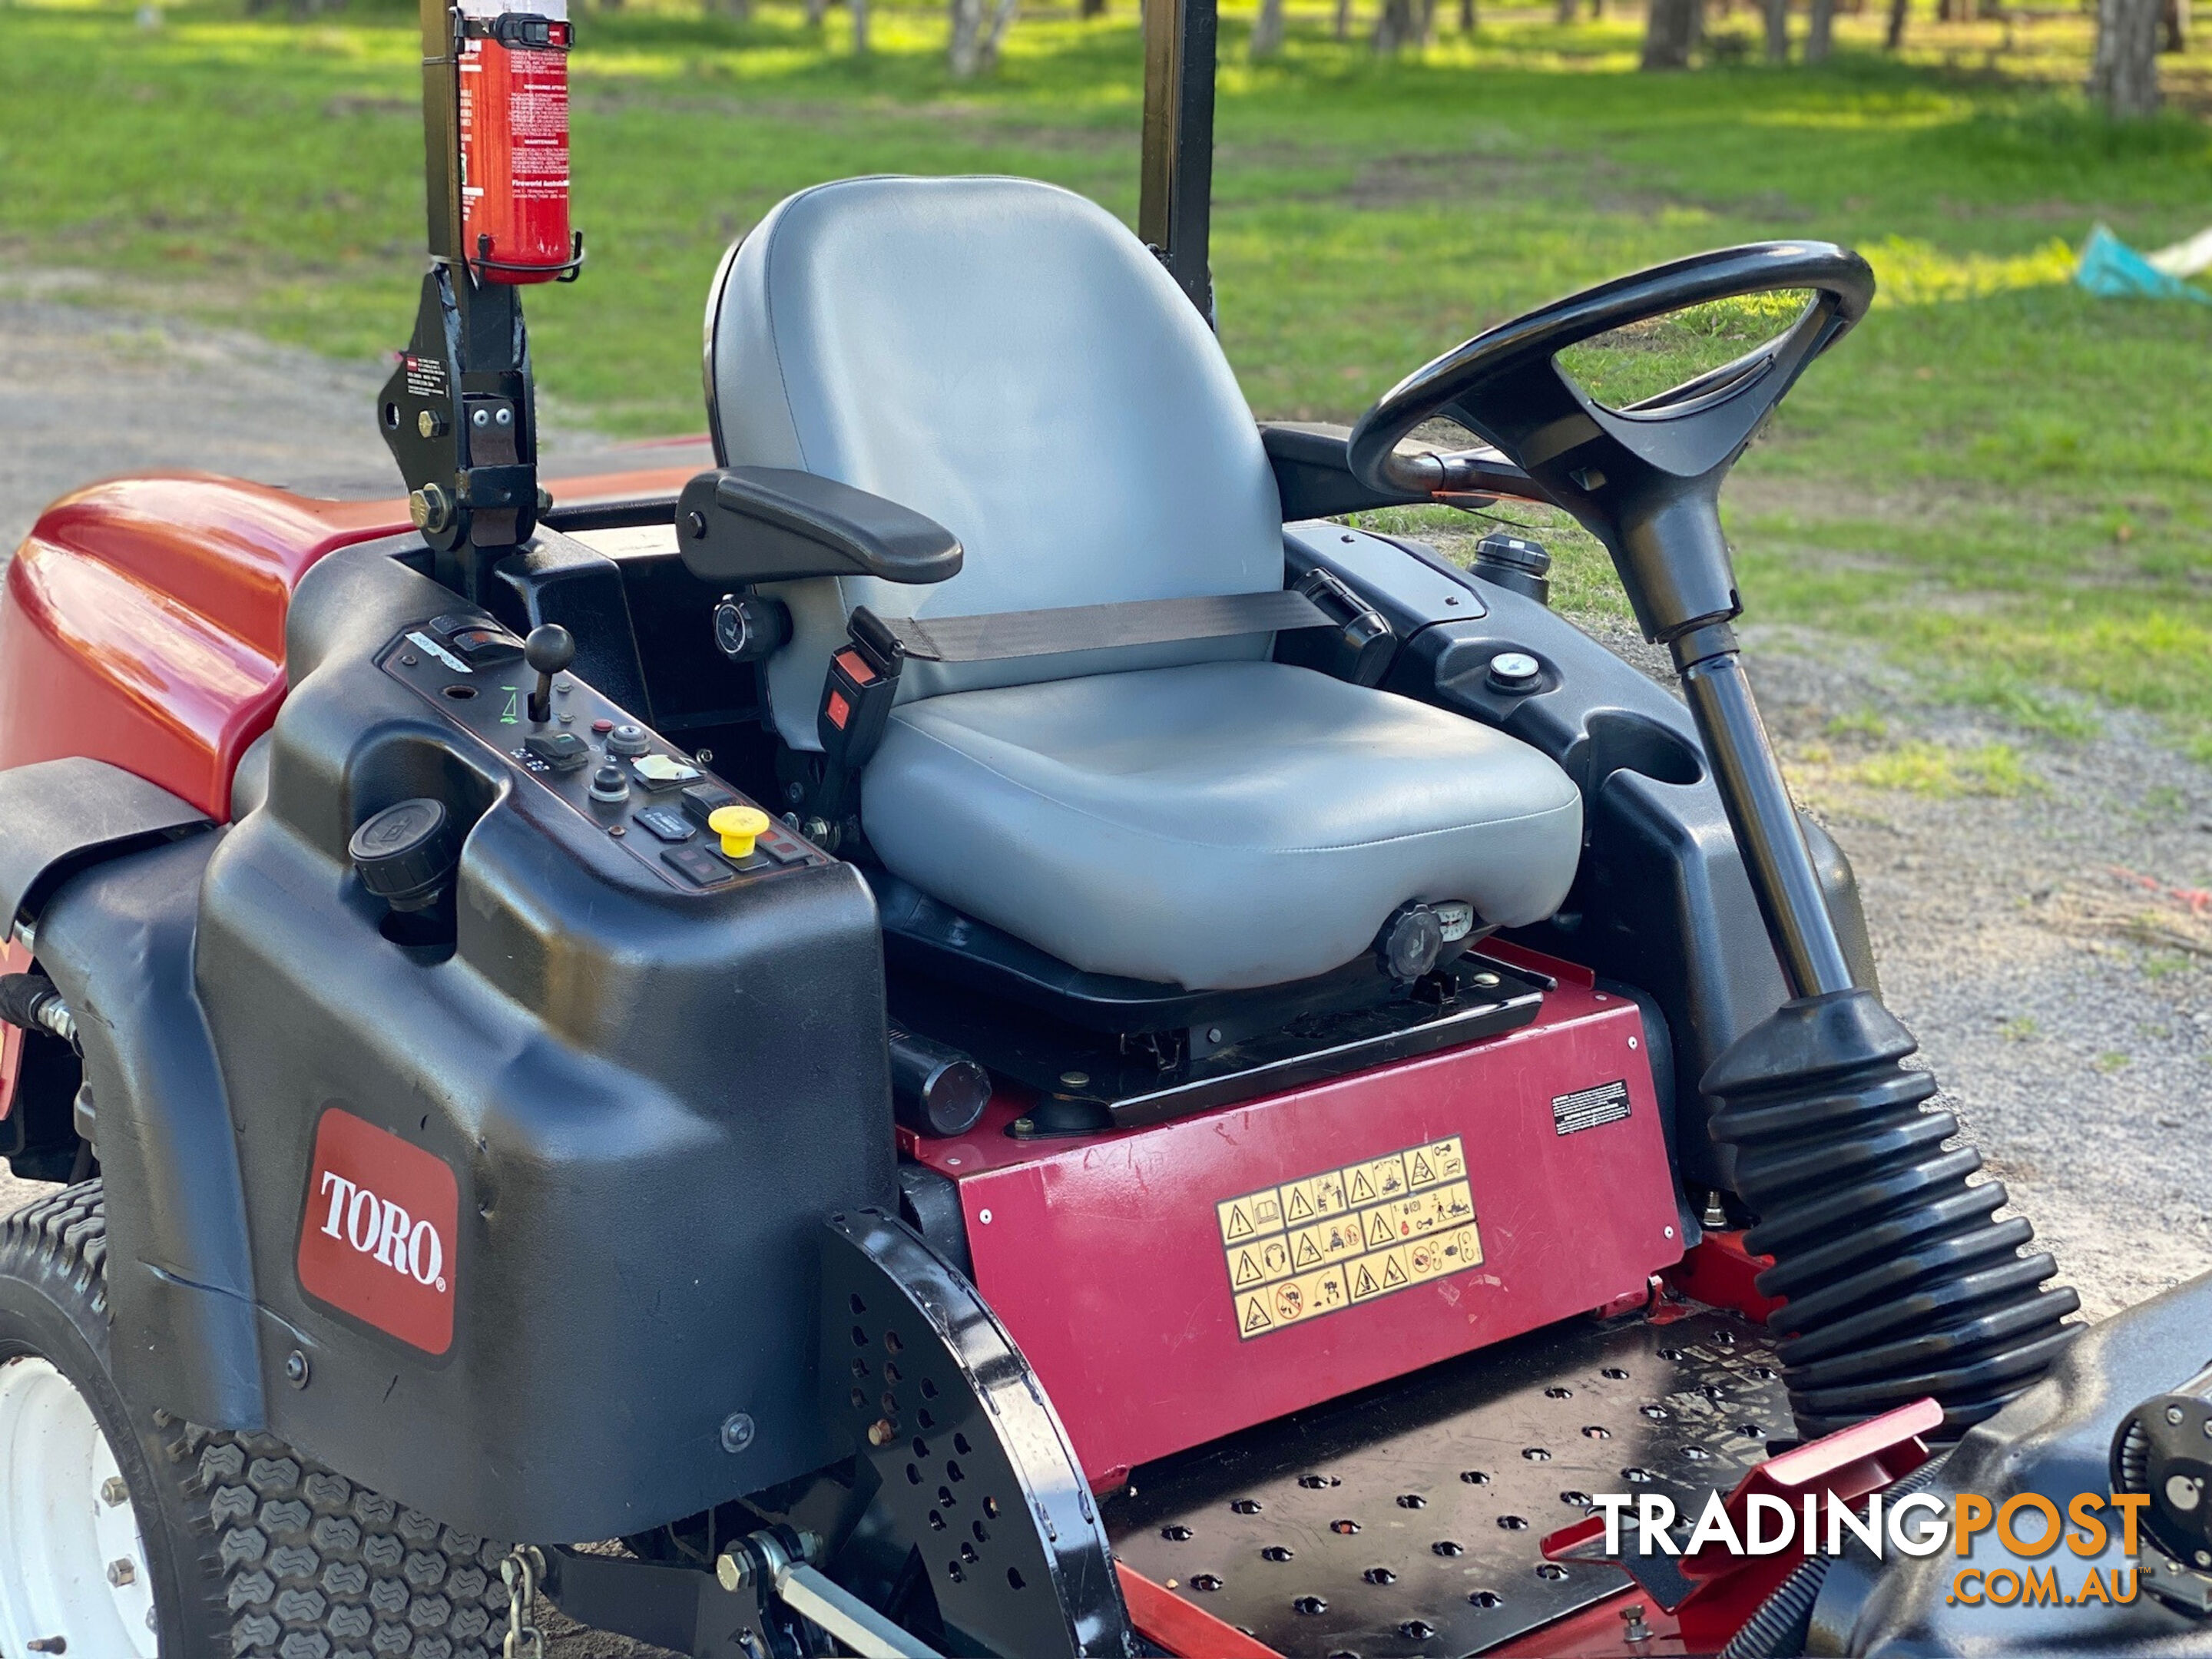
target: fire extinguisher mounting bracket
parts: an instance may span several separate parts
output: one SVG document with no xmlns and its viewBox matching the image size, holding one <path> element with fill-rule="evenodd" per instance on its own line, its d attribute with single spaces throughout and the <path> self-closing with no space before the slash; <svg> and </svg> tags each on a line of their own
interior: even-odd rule
<svg viewBox="0 0 2212 1659">
<path fill-rule="evenodd" d="M 584 234 L 580 230 L 572 233 L 571 258 L 558 267 L 512 264 L 490 258 L 492 239 L 487 234 L 478 234 L 477 253 L 468 262 L 471 269 L 482 276 L 495 277 L 500 274 L 524 274 L 534 281 L 544 280 L 549 270 L 552 271 L 551 281 L 566 283 L 576 281 L 586 261 Z"/>
<path fill-rule="evenodd" d="M 573 46 L 573 25 L 568 21 L 529 13 L 507 12 L 490 18 L 457 15 L 457 39 L 493 39 L 510 49 L 568 51 Z"/>
<path fill-rule="evenodd" d="M 537 483 L 534 388 L 520 290 L 531 283 L 574 281 L 585 260 L 584 238 L 568 224 L 567 56 L 574 41 L 567 0 L 421 0 L 428 255 L 414 334 L 379 397 L 380 427 L 410 490 L 411 516 L 434 556 L 434 576 L 472 599 L 481 599 L 493 565 L 532 538 L 544 498 Z"/>
</svg>

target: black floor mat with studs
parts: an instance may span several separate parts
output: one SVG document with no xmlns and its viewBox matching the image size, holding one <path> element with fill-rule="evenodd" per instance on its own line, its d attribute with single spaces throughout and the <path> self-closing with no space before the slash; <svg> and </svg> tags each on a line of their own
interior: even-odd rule
<svg viewBox="0 0 2212 1659">
<path fill-rule="evenodd" d="M 1478 1654 L 1611 1594 L 1627 1581 L 1617 1567 L 1544 1562 L 1540 1538 L 1583 1515 L 1595 1492 L 1662 1492 L 1692 1516 L 1714 1487 L 1726 1490 L 1791 1431 L 1785 1396 L 1765 1332 L 1730 1315 L 1701 1311 L 1662 1325 L 1641 1321 L 1556 1326 L 1144 1468 L 1103 1508 L 1116 1554 L 1131 1567 L 1295 1659 L 1372 1659 Z"/>
</svg>

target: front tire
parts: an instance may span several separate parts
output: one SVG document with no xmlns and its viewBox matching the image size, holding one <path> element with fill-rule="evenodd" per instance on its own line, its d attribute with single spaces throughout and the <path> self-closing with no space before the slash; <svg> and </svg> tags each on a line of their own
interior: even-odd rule
<svg viewBox="0 0 2212 1659">
<path fill-rule="evenodd" d="M 134 1419 L 110 1373 L 102 1184 L 94 1180 L 41 1199 L 0 1221 L 0 1656 L 52 1652 L 111 1659 L 489 1659 L 506 1631 L 507 1597 L 497 1568 L 504 1547 L 455 1530 L 357 1485 L 267 1435 L 210 1431 L 158 1411 Z"/>
<path fill-rule="evenodd" d="M 110 1374 L 102 1186 L 94 1180 L 38 1200 L 0 1220 L 0 1653 L 57 1652 L 143 1659 L 212 1654 L 225 1626 L 221 1565 L 181 1425 L 133 1420 Z"/>
</svg>

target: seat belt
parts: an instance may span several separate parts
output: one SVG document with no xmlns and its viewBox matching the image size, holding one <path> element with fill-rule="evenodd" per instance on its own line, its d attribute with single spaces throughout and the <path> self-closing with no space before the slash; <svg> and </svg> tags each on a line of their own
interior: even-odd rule
<svg viewBox="0 0 2212 1659">
<path fill-rule="evenodd" d="M 951 664 L 972 663 L 1341 625 L 1305 593 L 1291 588 L 1260 592 L 1200 596 L 937 618 L 894 617 L 877 619 L 899 642 L 909 659 Z"/>
<path fill-rule="evenodd" d="M 832 655 L 817 718 L 823 769 L 806 799 L 801 830 L 829 850 L 836 852 L 855 805 L 857 780 L 881 740 L 906 660 L 961 664 L 1306 629 L 1334 629 L 1315 667 L 1362 685 L 1376 684 L 1393 653 L 1396 637 L 1386 620 L 1332 573 L 1318 567 L 1304 574 L 1295 588 L 939 618 L 882 617 L 863 605 L 848 617 L 849 643 Z"/>
</svg>

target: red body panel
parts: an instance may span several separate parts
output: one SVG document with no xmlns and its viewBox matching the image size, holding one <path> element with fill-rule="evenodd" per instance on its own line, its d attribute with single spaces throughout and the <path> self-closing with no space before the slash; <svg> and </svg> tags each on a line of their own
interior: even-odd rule
<svg viewBox="0 0 2212 1659">
<path fill-rule="evenodd" d="M 63 499 L 43 515 L 9 568 L 0 617 L 0 769 L 75 755 L 102 759 L 159 784 L 218 819 L 228 818 L 229 783 L 240 750 L 270 725 L 283 691 L 283 625 L 292 591 L 306 568 L 336 546 L 406 528 L 393 503 L 323 503 L 225 479 L 181 476 L 126 479 L 93 486 Z"/>
<path fill-rule="evenodd" d="M 1545 963 L 1562 981 L 1533 1026 L 1469 1047 L 1136 1131 L 1072 1140 L 1015 1140 L 1004 1133 L 1019 1103 L 1000 1099 L 966 1138 L 912 1143 L 920 1158 L 958 1182 L 978 1285 L 1044 1382 L 1090 1478 L 1103 1486 L 1139 1463 L 1644 1291 L 1650 1274 L 1680 1257 L 1674 1190 L 1635 1006 L 1595 992 L 1583 969 Z M 1462 1143 L 1480 1261 L 1435 1263 L 1433 1275 L 1313 1316 L 1321 1288 L 1309 1279 L 1307 1315 L 1246 1335 L 1249 1301 L 1231 1284 L 1231 1200 L 1399 1152 L 1437 1146 L 1455 1136 Z M 1626 1080 L 1630 1110 L 1618 1120 L 1560 1133 L 1553 1101 L 1616 1079 Z"/>
<path fill-rule="evenodd" d="M 304 572 L 336 548 L 410 529 L 404 501 L 338 502 L 303 498 L 274 489 L 198 474 L 142 477 L 96 484 L 61 499 L 41 517 L 9 567 L 0 610 L 0 769 L 76 755 L 104 760 L 161 785 L 220 821 L 228 819 L 230 783 L 241 750 L 270 726 L 284 691 L 284 625 L 292 594 Z M 572 480 L 554 486 L 564 504 L 626 499 L 679 489 L 694 469 L 661 469 Z"/>
</svg>

